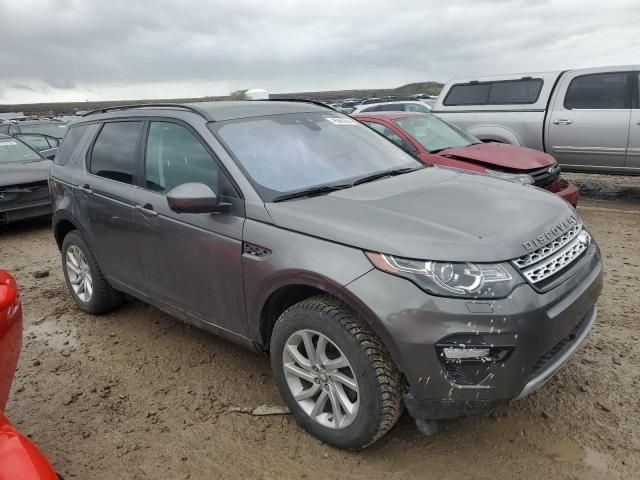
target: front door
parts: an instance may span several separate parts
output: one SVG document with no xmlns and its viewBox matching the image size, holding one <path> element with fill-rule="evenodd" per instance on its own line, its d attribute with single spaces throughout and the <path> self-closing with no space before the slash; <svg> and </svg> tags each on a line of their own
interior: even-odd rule
<svg viewBox="0 0 640 480">
<path fill-rule="evenodd" d="M 552 110 L 548 118 L 548 143 L 550 152 L 562 166 L 568 169 L 590 170 L 594 169 L 615 171 L 624 169 L 629 130 L 629 120 L 631 112 L 632 86 L 632 74 L 626 71 L 618 72 L 609 71 L 589 73 L 581 71 L 568 74 L 561 80 Z"/>
<path fill-rule="evenodd" d="M 134 225 L 147 293 L 152 297 L 224 329 L 242 336 L 248 335 L 244 305 L 241 258 L 242 254 L 242 234 L 244 222 L 244 203 L 229 181 L 227 175 L 203 140 L 187 125 L 168 120 L 148 122 L 146 130 L 143 180 L 134 194 Z M 217 214 L 178 214 L 168 207 L 166 195 L 172 188 L 191 181 L 209 185 L 216 194 L 233 205 L 230 211 Z"/>
</svg>

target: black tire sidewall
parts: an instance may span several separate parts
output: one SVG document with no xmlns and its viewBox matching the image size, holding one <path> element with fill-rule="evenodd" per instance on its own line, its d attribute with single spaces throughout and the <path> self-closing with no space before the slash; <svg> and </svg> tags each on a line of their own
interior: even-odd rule
<svg viewBox="0 0 640 480">
<path fill-rule="evenodd" d="M 274 378 L 282 397 L 290 408 L 292 414 L 304 429 L 325 442 L 340 448 L 351 449 L 359 449 L 369 444 L 375 436 L 381 420 L 382 404 L 378 391 L 375 371 L 357 339 L 334 318 L 330 315 L 308 309 L 293 308 L 283 314 L 275 326 L 271 339 L 271 360 Z M 355 422 L 343 429 L 332 429 L 321 425 L 312 419 L 299 407 L 290 390 L 284 374 L 282 356 L 285 343 L 294 332 L 305 329 L 317 331 L 328 337 L 346 355 L 357 378 L 360 400 L 359 410 Z"/>
</svg>

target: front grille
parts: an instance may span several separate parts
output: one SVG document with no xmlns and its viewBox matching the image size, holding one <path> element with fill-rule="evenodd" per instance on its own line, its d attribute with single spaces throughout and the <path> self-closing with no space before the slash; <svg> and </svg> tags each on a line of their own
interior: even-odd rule
<svg viewBox="0 0 640 480">
<path fill-rule="evenodd" d="M 545 188 L 548 191 L 555 193 L 559 192 L 569 187 L 569 182 L 564 179 L 560 178 L 545 186 Z"/>
<path fill-rule="evenodd" d="M 544 287 L 553 281 L 586 252 L 591 242 L 591 237 L 579 222 L 561 236 L 535 251 L 511 261 L 530 283 L 540 288 Z"/>
<path fill-rule="evenodd" d="M 49 196 L 49 192 L 48 183 L 45 181 L 35 183 L 0 187 L 0 205 L 29 203 L 34 201 L 47 199 Z"/>
<path fill-rule="evenodd" d="M 526 172 L 533 180 L 535 186 L 546 188 L 545 187 L 549 184 L 555 181 L 559 177 L 560 173 L 560 169 L 555 163 L 555 165 L 532 171 Z"/>
<path fill-rule="evenodd" d="M 549 365 L 550 365 L 555 358 L 569 347 L 576 340 L 589 316 L 588 314 L 570 331 L 568 335 L 541 356 L 533 366 L 529 376 L 530 379 L 535 377 Z"/>
<path fill-rule="evenodd" d="M 514 264 L 521 269 L 539 262 L 553 254 L 559 250 L 577 236 L 583 228 L 582 222 L 578 222 L 565 233 L 548 244 L 532 252 L 514 260 Z"/>
</svg>

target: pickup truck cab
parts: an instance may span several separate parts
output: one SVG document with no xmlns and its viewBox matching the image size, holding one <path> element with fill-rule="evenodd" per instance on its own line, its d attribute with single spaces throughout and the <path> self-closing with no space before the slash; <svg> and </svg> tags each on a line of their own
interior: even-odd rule
<svg viewBox="0 0 640 480">
<path fill-rule="evenodd" d="M 578 171 L 640 175 L 640 118 L 638 80 L 640 66 L 615 66 L 540 73 L 514 74 L 452 80 L 447 83 L 433 108 L 432 112 L 464 129 L 481 140 L 520 145 L 544 151 L 554 156 L 565 171 Z"/>
</svg>

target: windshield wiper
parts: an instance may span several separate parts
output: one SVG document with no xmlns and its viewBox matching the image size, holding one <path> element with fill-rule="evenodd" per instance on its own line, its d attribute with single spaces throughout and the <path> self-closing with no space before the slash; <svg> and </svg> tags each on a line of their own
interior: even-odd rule
<svg viewBox="0 0 640 480">
<path fill-rule="evenodd" d="M 350 183 L 343 184 L 323 185 L 299 191 L 281 195 L 274 198 L 271 202 L 279 202 L 292 199 L 320 195 L 347 188 L 354 186 Z"/>
<path fill-rule="evenodd" d="M 408 167 L 389 170 L 366 176 L 358 179 L 353 182 L 353 186 L 374 181 L 380 179 L 393 176 L 399 175 L 410 172 L 425 168 L 425 165 L 421 165 L 416 167 Z"/>
</svg>

